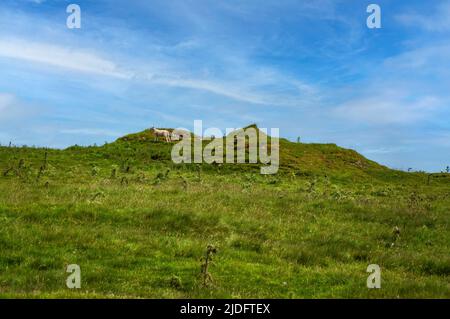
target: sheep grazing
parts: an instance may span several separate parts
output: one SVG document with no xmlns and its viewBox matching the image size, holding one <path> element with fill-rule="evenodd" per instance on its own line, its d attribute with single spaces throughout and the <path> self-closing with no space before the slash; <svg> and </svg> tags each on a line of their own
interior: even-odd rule
<svg viewBox="0 0 450 319">
<path fill-rule="evenodd" d="M 155 129 L 157 128 L 154 127 L 150 128 L 150 131 L 153 132 L 154 136 L 155 136 L 155 140 L 159 139 L 157 138 L 160 137 L 164 137 L 165 142 L 171 142 L 170 133 L 169 131 L 165 130 Z"/>
</svg>

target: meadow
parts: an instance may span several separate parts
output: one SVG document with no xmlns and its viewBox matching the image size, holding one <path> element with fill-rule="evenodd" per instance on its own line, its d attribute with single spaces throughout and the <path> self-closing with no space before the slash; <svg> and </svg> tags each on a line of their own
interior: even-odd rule
<svg viewBox="0 0 450 319">
<path fill-rule="evenodd" d="M 74 146 L 64 150 L 29 147 L 0 146 L 0 297 L 5 298 L 450 298 L 450 174 L 409 173 L 392 170 L 366 159 L 354 151 L 343 149 L 333 144 L 303 144 L 280 139 L 281 170 L 275 175 L 260 175 L 258 165 L 244 164 L 235 165 L 173 164 L 170 159 L 171 144 L 154 140 L 147 130 L 101 146 Z M 67 289 L 67 264 L 81 265 L 82 289 Z M 368 289 L 366 285 L 368 264 L 380 264 L 382 281 L 380 289 Z M 217 249 L 209 265 L 207 285 L 202 265 L 209 244 Z"/>
</svg>

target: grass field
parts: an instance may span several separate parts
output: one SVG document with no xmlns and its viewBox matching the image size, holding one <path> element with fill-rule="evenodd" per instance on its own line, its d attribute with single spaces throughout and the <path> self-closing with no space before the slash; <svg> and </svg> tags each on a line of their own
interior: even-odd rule
<svg viewBox="0 0 450 319">
<path fill-rule="evenodd" d="M 174 165 L 169 158 L 171 145 L 153 141 L 148 132 L 142 132 L 99 147 L 73 147 L 63 150 L 22 147 L 0 147 L 0 297 L 81 298 L 387 298 L 450 298 L 450 174 L 399 173 L 367 160 L 357 153 L 334 145 L 304 144 L 280 140 L 281 169 L 277 175 L 269 176 L 260 175 L 258 165 Z M 209 268 L 213 283 L 202 285 L 201 260 L 209 243 L 218 249 Z M 81 265 L 82 289 L 67 289 L 67 264 Z M 368 264 L 381 265 L 382 289 L 367 289 Z"/>
</svg>

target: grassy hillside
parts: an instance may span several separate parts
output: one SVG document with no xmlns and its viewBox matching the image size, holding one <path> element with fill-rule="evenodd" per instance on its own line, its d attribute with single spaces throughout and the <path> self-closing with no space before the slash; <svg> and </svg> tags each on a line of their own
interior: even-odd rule
<svg viewBox="0 0 450 319">
<path fill-rule="evenodd" d="M 280 149 L 279 148 L 281 168 L 285 171 L 293 171 L 297 173 L 303 173 L 330 174 L 337 175 L 348 174 L 355 175 L 380 174 L 388 172 L 394 173 L 387 168 L 365 158 L 358 153 L 352 150 L 341 148 L 334 144 L 315 144 L 293 143 L 285 139 L 279 139 Z M 148 152 L 150 152 L 154 159 L 170 161 L 170 151 L 173 144 L 160 143 L 154 146 L 154 135 L 148 130 L 125 136 L 119 139 L 113 144 L 105 148 L 113 154 L 118 147 L 130 148 L 134 150 L 145 148 L 144 157 L 148 157 Z M 245 128 L 254 127 L 259 134 L 263 134 L 255 125 L 251 125 Z M 246 168 L 241 165 L 236 169 L 241 170 Z M 259 167 L 259 165 L 245 165 L 252 167 Z M 205 146 L 210 141 L 204 141 Z M 270 148 L 270 136 L 268 140 Z"/>
<path fill-rule="evenodd" d="M 281 168 L 278 175 L 264 176 L 259 174 L 259 165 L 239 165 L 173 164 L 170 159 L 171 144 L 155 142 L 149 130 L 126 136 L 113 143 L 97 147 L 71 147 L 65 150 L 18 147 L 0 147 L 0 297 L 214 298 L 219 297 L 301 298 L 336 297 L 404 298 L 409 297 L 450 297 L 450 176 L 446 174 L 405 173 L 391 170 L 367 159 L 354 151 L 343 149 L 333 144 L 302 144 L 280 139 Z M 202 285 L 201 258 L 210 244 L 218 248 L 209 271 L 214 281 L 206 287 Z M 82 267 L 82 288 L 77 290 L 66 289 L 66 265 L 74 263 Z M 382 288 L 369 290 L 366 286 L 368 264 L 380 264 L 382 271 Z"/>
</svg>

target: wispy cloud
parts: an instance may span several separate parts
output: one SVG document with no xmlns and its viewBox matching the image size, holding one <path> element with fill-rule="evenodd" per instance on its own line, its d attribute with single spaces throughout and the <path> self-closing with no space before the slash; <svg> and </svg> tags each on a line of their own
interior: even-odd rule
<svg viewBox="0 0 450 319">
<path fill-rule="evenodd" d="M 278 106 L 285 106 L 300 107 L 315 99 L 319 98 L 318 89 L 310 85 L 297 80 L 279 76 L 274 80 L 266 77 L 258 81 L 254 81 L 244 78 L 239 81 L 233 81 L 216 79 L 212 78 L 202 79 L 171 75 L 153 75 L 146 79 L 151 83 L 205 91 L 240 101 L 255 104 L 260 104 Z M 290 94 L 277 93 L 272 90 L 267 90 L 268 86 L 278 86 L 283 85 L 285 90 L 292 89 Z"/>
<path fill-rule="evenodd" d="M 450 70 L 448 69 L 450 66 L 450 44 L 446 43 L 444 44 L 438 43 L 408 50 L 398 55 L 388 58 L 384 62 L 384 67 L 398 71 L 406 70 L 410 72 L 428 73 L 432 72 L 435 74 L 445 74 L 450 77 Z"/>
<path fill-rule="evenodd" d="M 419 27 L 429 31 L 439 32 L 450 31 L 450 2 L 445 1 L 440 3 L 434 8 L 434 12 L 430 14 L 414 11 L 410 9 L 405 13 L 399 14 L 396 17 L 397 21 L 409 27 Z"/>
<path fill-rule="evenodd" d="M 53 44 L 35 42 L 14 38 L 0 38 L 0 57 L 22 60 L 27 62 L 36 63 L 59 68 L 86 73 L 109 76 L 125 79 L 130 77 L 130 75 L 118 69 L 117 65 L 111 61 L 101 57 L 95 53 L 74 48 L 69 48 Z"/>
<path fill-rule="evenodd" d="M 387 125 L 404 124 L 411 124 L 431 117 L 436 110 L 443 104 L 438 97 L 428 96 L 420 97 L 417 99 L 412 99 L 409 94 L 401 94 L 398 92 L 388 91 L 373 93 L 373 97 L 366 97 L 349 101 L 337 107 L 334 112 L 341 118 L 343 118 L 364 123 Z"/>
<path fill-rule="evenodd" d="M 186 67 L 182 62 L 170 64 L 170 60 L 157 57 L 150 57 L 151 63 L 146 62 L 142 63 L 132 58 L 127 60 L 116 62 L 93 50 L 81 47 L 74 48 L 61 45 L 34 41 L 18 37 L 14 38 L 0 38 L 0 57 L 18 60 L 58 69 L 63 72 L 69 71 L 110 77 L 123 80 L 135 80 L 144 85 L 159 85 L 204 91 L 243 102 L 258 104 L 282 106 L 298 106 L 305 105 L 308 101 L 318 99 L 318 89 L 313 85 L 292 77 L 286 76 L 268 68 L 251 68 L 248 62 L 237 65 L 230 64 L 227 68 L 236 70 L 232 80 L 205 74 L 192 74 L 185 71 Z M 276 92 L 280 87 L 285 92 Z"/>
</svg>

